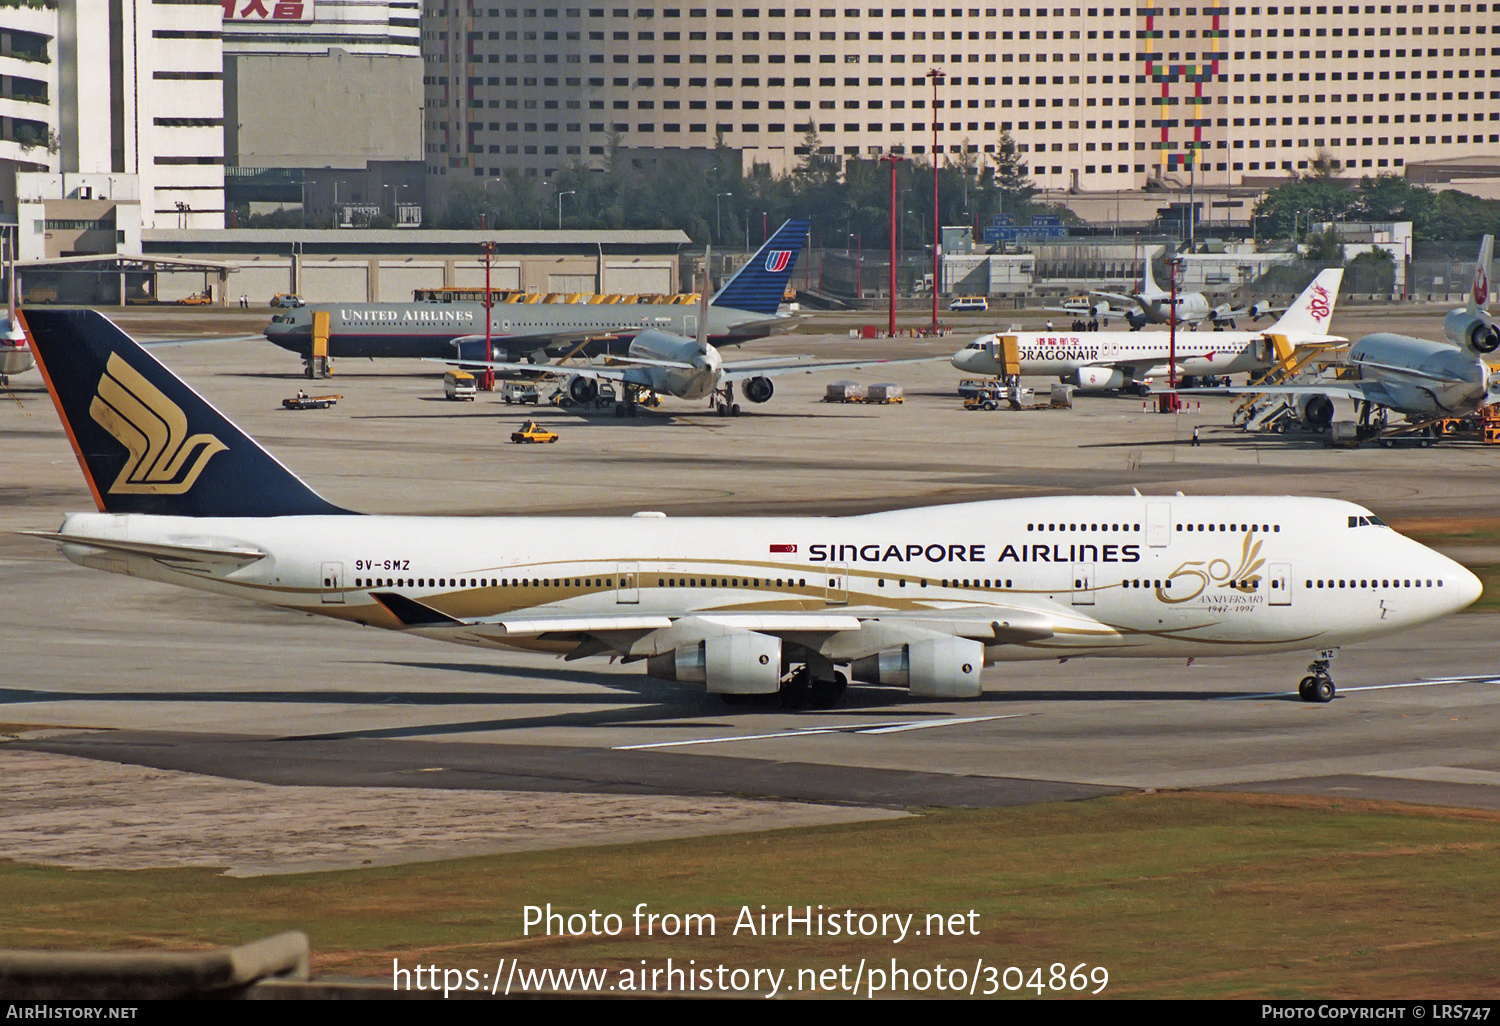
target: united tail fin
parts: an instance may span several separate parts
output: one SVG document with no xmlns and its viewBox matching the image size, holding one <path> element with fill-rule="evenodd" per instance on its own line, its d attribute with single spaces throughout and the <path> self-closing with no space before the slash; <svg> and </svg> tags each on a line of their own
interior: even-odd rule
<svg viewBox="0 0 1500 1026">
<path fill-rule="evenodd" d="M 1330 324 L 1343 274 L 1343 268 L 1331 268 L 1322 270 L 1268 331 L 1280 334 L 1302 333 L 1328 335 Z"/>
<path fill-rule="evenodd" d="M 808 220 L 788 220 L 765 243 L 758 252 L 732 276 L 712 299 L 711 305 L 766 315 L 774 315 L 782 301 L 810 226 Z"/>
<path fill-rule="evenodd" d="M 258 517 L 349 513 L 327 502 L 102 314 L 89 310 L 24 310 L 20 314 L 36 359 L 100 511 L 202 517 Z"/>
</svg>

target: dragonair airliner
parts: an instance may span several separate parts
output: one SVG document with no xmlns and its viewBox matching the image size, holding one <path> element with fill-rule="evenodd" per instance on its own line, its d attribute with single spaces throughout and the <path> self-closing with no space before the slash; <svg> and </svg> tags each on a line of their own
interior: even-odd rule
<svg viewBox="0 0 1500 1026">
<path fill-rule="evenodd" d="M 1329 662 L 1338 646 L 1405 631 L 1465 608 L 1481 594 L 1478 578 L 1455 562 L 1397 533 L 1360 504 L 1296 497 L 1077 496 L 1000 500 L 845 517 L 672 518 L 653 512 L 613 518 L 380 516 L 355 514 L 319 496 L 105 317 L 95 311 L 35 311 L 22 314 L 38 360 L 98 508 L 70 514 L 50 537 L 78 564 L 464 645 L 552 651 L 570 660 L 596 655 L 643 663 L 651 676 L 700 683 L 731 701 L 779 693 L 787 705 L 833 705 L 849 681 L 905 687 L 914 698 L 977 698 L 983 667 L 1008 661 L 1101 657 L 1175 658 L 1305 652 L 1315 654 L 1298 692 L 1310 702 L 1335 696 Z"/>
<path fill-rule="evenodd" d="M 310 304 L 278 313 L 264 332 L 268 340 L 309 360 L 313 351 L 314 316 L 323 312 L 328 318 L 327 356 L 332 359 L 343 357 L 400 357 L 441 359 L 459 356 L 472 361 L 521 361 L 544 364 L 559 356 L 581 353 L 588 355 L 623 353 L 636 332 L 651 329 L 692 337 L 700 332 L 696 304 L 596 303 L 494 303 L 490 310 L 490 329 L 487 337 L 483 302 Z M 792 329 L 797 319 L 778 313 L 809 228 L 808 220 L 787 220 L 711 298 L 706 323 L 709 340 L 719 346 Z"/>
<path fill-rule="evenodd" d="M 952 366 L 969 373 L 1004 375 L 1007 361 L 1019 367 L 1019 375 L 1056 375 L 1065 383 L 1093 389 L 1127 389 L 1146 395 L 1151 390 L 1147 379 L 1166 384 L 1170 363 L 1179 379 L 1263 372 L 1300 345 L 1342 343 L 1348 339 L 1328 333 L 1343 272 L 1339 268 L 1322 270 L 1280 318 L 1265 331 L 1197 333 L 1179 332 L 1175 340 L 1175 355 L 1167 332 L 1081 332 L 1003 333 L 984 335 L 952 356 Z"/>
</svg>

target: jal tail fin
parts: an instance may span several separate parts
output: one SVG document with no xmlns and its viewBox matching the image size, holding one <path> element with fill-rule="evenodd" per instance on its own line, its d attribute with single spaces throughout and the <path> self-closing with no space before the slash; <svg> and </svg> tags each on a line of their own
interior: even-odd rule
<svg viewBox="0 0 1500 1026">
<path fill-rule="evenodd" d="M 92 310 L 25 310 L 20 315 L 42 373 L 100 511 L 200 517 L 258 517 L 349 513 L 323 499 L 107 318 Z"/>
<path fill-rule="evenodd" d="M 788 220 L 765 243 L 724 285 L 712 299 L 711 305 L 769 316 L 776 313 L 782 301 L 810 226 L 809 220 Z"/>
<path fill-rule="evenodd" d="M 1322 270 L 1268 331 L 1280 334 L 1304 333 L 1325 335 L 1330 334 L 1329 329 L 1343 273 L 1342 267 Z"/>
<path fill-rule="evenodd" d="M 1486 312 L 1491 296 L 1490 290 L 1492 278 L 1492 259 L 1494 240 L 1494 235 L 1485 235 L 1482 240 L 1470 294 L 1469 313 L 1475 315 Z"/>
</svg>

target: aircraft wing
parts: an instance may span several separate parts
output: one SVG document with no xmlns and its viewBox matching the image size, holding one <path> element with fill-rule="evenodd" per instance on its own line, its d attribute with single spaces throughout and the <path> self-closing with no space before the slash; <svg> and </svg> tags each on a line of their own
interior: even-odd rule
<svg viewBox="0 0 1500 1026">
<path fill-rule="evenodd" d="M 427 358 L 424 362 L 432 362 L 464 368 L 482 367 L 504 372 L 518 372 L 532 375 L 541 374 L 566 377 L 578 376 L 595 380 L 615 381 L 649 387 L 651 383 L 641 366 L 618 367 L 614 366 L 538 364 L 495 361 L 483 361 Z M 691 366 L 668 361 L 652 361 L 636 360 L 632 363 L 668 367 L 686 367 Z"/>
<path fill-rule="evenodd" d="M 1177 390 L 1182 394 L 1211 395 L 1259 395 L 1324 396 L 1370 402 L 1380 406 L 1393 407 L 1397 401 L 1384 386 L 1377 382 L 1353 380 L 1343 381 L 1331 381 L 1321 385 L 1280 385 L 1182 389 Z"/>
<path fill-rule="evenodd" d="M 605 614 L 521 613 L 474 619 L 457 619 L 411 598 L 381 591 L 372 595 L 408 629 L 442 640 L 500 644 L 522 639 L 579 642 L 570 659 L 610 651 L 638 657 L 654 648 L 674 646 L 691 639 L 742 631 L 796 638 L 804 644 L 815 638 L 837 650 L 839 658 L 854 658 L 876 652 L 902 640 L 947 635 L 988 644 L 1021 644 L 1049 639 L 1054 635 L 1053 619 L 1047 612 L 1019 606 L 959 606 L 954 608 L 870 613 L 859 611 L 708 611 L 672 617 L 660 614 Z M 658 631 L 664 632 L 658 645 L 649 636 Z"/>
<path fill-rule="evenodd" d="M 841 362 L 798 362 L 794 360 L 775 360 L 769 359 L 739 362 L 723 365 L 723 379 L 727 384 L 758 377 L 771 377 L 784 374 L 799 373 L 812 373 L 821 371 L 932 362 L 949 358 L 944 356 L 894 360 L 872 360 Z"/>
<path fill-rule="evenodd" d="M 1099 291 L 1090 291 L 1089 295 L 1107 300 L 1113 303 L 1117 303 L 1129 308 L 1138 308 L 1142 306 L 1141 302 L 1135 296 Z"/>
<path fill-rule="evenodd" d="M 533 353 L 540 349 L 546 349 L 550 353 L 596 341 L 608 341 L 623 338 L 633 334 L 632 330 L 604 331 L 593 329 L 589 330 L 528 331 L 521 333 L 491 336 L 489 341 L 492 346 L 499 346 L 511 353 Z M 468 335 L 455 338 L 449 342 L 461 353 L 462 347 L 485 343 L 485 335 Z M 466 361 L 465 366 L 472 365 L 474 361 Z"/>
</svg>

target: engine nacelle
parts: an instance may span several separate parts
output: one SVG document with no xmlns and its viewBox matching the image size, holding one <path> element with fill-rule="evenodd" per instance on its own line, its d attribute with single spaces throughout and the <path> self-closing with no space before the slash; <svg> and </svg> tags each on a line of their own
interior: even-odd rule
<svg viewBox="0 0 1500 1026">
<path fill-rule="evenodd" d="M 1138 310 L 1129 310 L 1124 315 L 1127 322 L 1131 330 L 1137 331 L 1144 327 L 1147 322 L 1147 318 L 1145 314 Z"/>
<path fill-rule="evenodd" d="M 975 698 L 982 693 L 981 673 L 984 662 L 984 645 L 979 642 L 953 636 L 913 642 L 854 661 L 850 668 L 856 679 L 873 683 L 908 686 L 913 697 L 938 698 Z"/>
<path fill-rule="evenodd" d="M 1078 369 L 1076 373 L 1076 383 L 1079 387 L 1091 389 L 1116 389 L 1125 387 L 1127 383 L 1126 376 L 1123 370 L 1115 368 L 1092 366 L 1085 366 Z"/>
<path fill-rule="evenodd" d="M 1334 402 L 1328 397 L 1320 395 L 1298 397 L 1296 404 L 1297 415 L 1304 424 L 1318 428 L 1328 427 L 1333 421 L 1335 414 Z"/>
<path fill-rule="evenodd" d="M 476 363 L 493 362 L 506 362 L 509 355 L 503 346 L 493 341 L 487 346 L 484 337 L 463 337 L 452 341 L 457 351 L 457 358 L 462 361 L 472 361 Z"/>
<path fill-rule="evenodd" d="M 583 405 L 591 403 L 598 397 L 598 384 L 595 380 L 576 375 L 569 380 L 567 387 L 567 393 L 574 402 Z"/>
<path fill-rule="evenodd" d="M 669 680 L 705 683 L 710 694 L 774 694 L 779 690 L 781 673 L 781 643 L 779 638 L 747 631 L 736 632 L 712 637 L 648 658 L 647 671 L 651 676 Z"/>
<path fill-rule="evenodd" d="M 1444 326 L 1445 337 L 1452 343 L 1465 348 L 1478 355 L 1487 355 L 1500 349 L 1500 329 L 1489 315 L 1482 311 L 1475 314 L 1466 309 L 1459 309 L 1451 312 L 1445 317 Z"/>
<path fill-rule="evenodd" d="M 770 378 L 762 377 L 754 377 L 744 381 L 741 387 L 742 394 L 749 401 L 755 403 L 763 403 L 769 400 L 774 392 L 774 385 Z"/>
<path fill-rule="evenodd" d="M 1257 321 L 1263 317 L 1268 316 L 1273 313 L 1272 304 L 1268 301 L 1257 301 L 1248 308 L 1247 312 L 1251 319 Z"/>
</svg>

